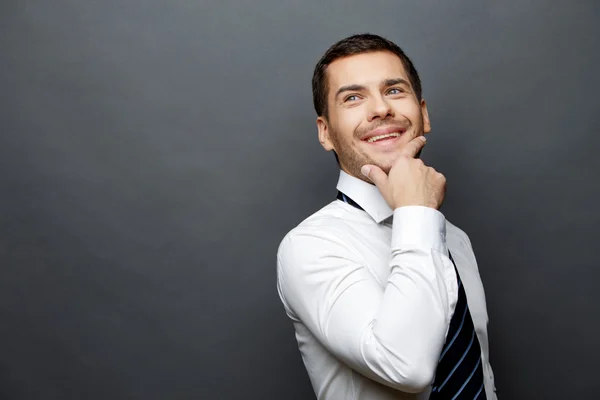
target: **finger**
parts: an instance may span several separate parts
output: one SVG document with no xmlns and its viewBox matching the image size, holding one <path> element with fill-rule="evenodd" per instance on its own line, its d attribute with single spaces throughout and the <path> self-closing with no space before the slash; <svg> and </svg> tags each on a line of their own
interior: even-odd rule
<svg viewBox="0 0 600 400">
<path fill-rule="evenodd" d="M 367 164 L 361 168 L 361 172 L 375 184 L 380 190 L 387 186 L 388 175 L 378 167 L 374 165 Z"/>
<path fill-rule="evenodd" d="M 423 136 L 418 136 L 412 140 L 403 147 L 400 152 L 401 155 L 412 158 L 416 158 L 420 153 L 424 146 L 426 142 L 426 138 Z"/>
</svg>

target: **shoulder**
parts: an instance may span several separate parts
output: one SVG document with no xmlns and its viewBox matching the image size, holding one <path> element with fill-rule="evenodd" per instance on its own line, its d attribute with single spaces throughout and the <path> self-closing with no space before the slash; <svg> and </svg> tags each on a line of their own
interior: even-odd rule
<svg viewBox="0 0 600 400">
<path fill-rule="evenodd" d="M 315 291 L 315 287 L 319 287 L 339 274 L 341 268 L 350 264 L 344 260 L 355 260 L 358 256 L 355 249 L 347 238 L 349 233 L 347 217 L 346 213 L 350 211 L 346 209 L 341 205 L 333 202 L 323 208 L 304 220 L 286 234 L 281 241 L 277 250 L 277 286 L 279 294 L 289 316 L 297 319 L 294 309 L 301 307 L 298 302 Z"/>
<path fill-rule="evenodd" d="M 337 247 L 343 247 L 347 250 L 351 250 L 344 239 L 349 231 L 348 223 L 349 211 L 341 202 L 335 201 L 325 206 L 301 222 L 285 234 L 278 247 L 277 254 L 278 262 L 289 260 L 290 258 L 299 259 L 310 257 L 310 254 L 321 253 L 327 249 L 331 249 Z"/>
<path fill-rule="evenodd" d="M 470 260 L 472 265 L 476 268 L 478 268 L 478 264 L 476 256 L 470 239 L 468 234 L 463 230 L 457 226 L 447 220 L 446 221 L 446 236 L 448 245 L 453 247 L 457 251 L 461 252 Z"/>
<path fill-rule="evenodd" d="M 465 242 L 471 247 L 471 242 L 467 233 L 462 229 L 448 220 L 447 218 L 446 221 L 446 231 L 447 237 L 454 237 Z"/>
<path fill-rule="evenodd" d="M 452 235 L 458 237 L 462 239 L 468 238 L 468 236 L 465 231 L 452 222 L 447 219 L 446 220 L 446 229 L 447 235 Z"/>
</svg>

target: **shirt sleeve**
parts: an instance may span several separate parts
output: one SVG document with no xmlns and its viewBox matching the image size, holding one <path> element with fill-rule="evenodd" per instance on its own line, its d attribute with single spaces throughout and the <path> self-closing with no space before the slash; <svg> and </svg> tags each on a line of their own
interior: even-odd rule
<svg viewBox="0 0 600 400">
<path fill-rule="evenodd" d="M 355 370 L 372 379 L 404 392 L 417 393 L 426 389 L 432 382 L 439 357 L 456 303 L 458 290 L 454 267 L 449 258 L 445 238 L 445 217 L 436 209 L 420 206 L 408 206 L 395 209 L 392 231 L 389 278 L 383 289 L 365 265 L 364 259 L 349 243 L 347 230 L 331 226 L 326 229 L 304 226 L 296 228 L 282 240 L 278 252 L 278 290 L 286 309 L 303 323 L 328 351 Z"/>
</svg>

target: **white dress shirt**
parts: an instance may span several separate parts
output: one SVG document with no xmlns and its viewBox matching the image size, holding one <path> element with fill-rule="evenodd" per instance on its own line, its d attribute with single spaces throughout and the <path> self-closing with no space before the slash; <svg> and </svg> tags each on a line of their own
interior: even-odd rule
<svg viewBox="0 0 600 400">
<path fill-rule="evenodd" d="M 488 319 L 484 291 L 469 238 L 463 231 L 446 220 L 443 214 L 435 209 L 422 206 L 407 206 L 391 210 L 375 186 L 340 171 L 337 188 L 361 206 L 364 211 L 336 199 L 293 228 L 281 241 L 277 255 L 277 288 L 287 314 L 294 324 L 299 349 L 317 398 L 327 400 L 429 399 L 436 368 L 458 297 L 458 288 L 455 270 L 448 256 L 451 252 L 465 289 L 469 308 L 480 344 L 486 394 L 488 400 L 496 400 L 493 372 L 489 362 L 487 330 Z"/>
</svg>

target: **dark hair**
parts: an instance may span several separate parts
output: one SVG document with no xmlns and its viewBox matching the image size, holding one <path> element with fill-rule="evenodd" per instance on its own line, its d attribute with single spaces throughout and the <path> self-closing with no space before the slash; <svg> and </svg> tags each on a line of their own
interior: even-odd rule
<svg viewBox="0 0 600 400">
<path fill-rule="evenodd" d="M 326 77 L 326 70 L 329 64 L 340 58 L 363 53 L 379 51 L 388 51 L 398 56 L 407 72 L 411 84 L 419 102 L 421 101 L 422 92 L 420 79 L 416 70 L 412 62 L 405 54 L 399 46 L 389 40 L 377 35 L 366 33 L 350 36 L 335 43 L 328 49 L 318 62 L 314 70 L 312 81 L 313 103 L 317 115 L 327 117 L 328 113 L 327 105 L 328 87 L 328 83 Z"/>
</svg>

